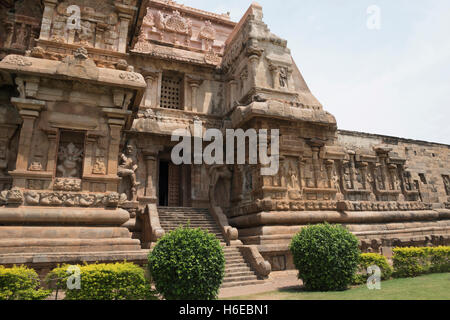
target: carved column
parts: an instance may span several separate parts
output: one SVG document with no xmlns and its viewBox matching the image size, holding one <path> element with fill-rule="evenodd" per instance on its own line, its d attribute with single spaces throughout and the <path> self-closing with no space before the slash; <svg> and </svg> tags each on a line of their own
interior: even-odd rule
<svg viewBox="0 0 450 320">
<path fill-rule="evenodd" d="M 84 154 L 83 177 L 88 176 L 92 174 L 92 161 L 94 153 L 94 147 L 98 137 L 94 136 L 88 135 L 86 139 Z"/>
<path fill-rule="evenodd" d="M 331 189 L 332 188 L 334 188 L 333 183 L 333 172 L 334 160 L 325 160 L 325 163 L 327 175 L 327 187 Z"/>
<path fill-rule="evenodd" d="M 314 188 L 318 188 L 322 187 L 322 184 L 320 180 L 320 174 L 321 166 L 319 158 L 319 154 L 321 149 L 324 145 L 324 142 L 320 140 L 316 139 L 312 139 L 307 143 L 311 146 L 312 154 L 313 176 Z"/>
<path fill-rule="evenodd" d="M 158 173 L 157 166 L 158 163 L 157 158 L 157 154 L 151 153 L 153 152 L 147 153 L 144 150 L 145 163 L 146 161 L 147 176 L 145 194 L 146 198 L 150 198 L 148 199 L 153 200 L 156 202 L 157 198 L 157 177 L 157 171 Z"/>
<path fill-rule="evenodd" d="M 258 55 L 254 54 L 249 57 L 250 64 L 251 68 L 251 87 L 256 87 L 257 77 L 257 69 L 260 57 Z"/>
<path fill-rule="evenodd" d="M 191 104 L 190 111 L 198 113 L 197 102 L 198 88 L 199 88 L 203 81 L 199 79 L 193 78 L 192 78 L 188 76 L 187 78 L 187 82 L 191 89 Z"/>
<path fill-rule="evenodd" d="M 366 162 L 362 162 L 359 164 L 361 172 L 362 185 L 364 190 L 368 190 L 369 188 L 367 180 L 368 167 L 368 163 Z"/>
<path fill-rule="evenodd" d="M 44 101 L 37 100 L 33 100 L 17 98 L 12 98 L 11 101 L 17 108 L 23 120 L 19 141 L 18 153 L 16 165 L 16 171 L 27 171 L 30 154 L 35 121 L 39 116 L 41 111 L 45 105 Z"/>
<path fill-rule="evenodd" d="M 108 175 L 117 176 L 118 168 L 118 158 L 120 145 L 121 131 L 122 127 L 124 124 L 124 120 L 112 119 L 108 120 L 110 131 L 110 142 L 108 156 Z"/>
<path fill-rule="evenodd" d="M 10 48 L 12 44 L 12 40 L 14 32 L 14 24 L 9 22 L 5 24 L 6 37 L 4 46 L 6 47 L 4 48 Z"/>
<path fill-rule="evenodd" d="M 387 170 L 386 166 L 387 166 L 386 162 L 387 158 L 387 154 L 381 154 L 380 156 L 379 154 L 381 165 L 380 170 L 382 182 L 382 190 L 387 190 L 388 188 L 387 183 L 387 179 L 388 173 L 387 175 Z"/>
<path fill-rule="evenodd" d="M 55 130 L 47 131 L 47 135 L 49 143 L 48 153 L 48 157 L 46 171 L 51 172 L 49 171 L 54 172 L 56 168 L 56 164 L 57 144 L 57 131 Z"/>
<path fill-rule="evenodd" d="M 271 71 L 272 79 L 272 85 L 273 89 L 279 89 L 279 80 L 278 82 L 280 72 L 278 67 L 272 64 L 269 67 L 270 73 Z"/>
<path fill-rule="evenodd" d="M 131 19 L 131 15 L 127 14 L 121 13 L 119 15 L 120 26 L 119 24 L 119 42 L 118 51 L 122 53 L 126 53 L 127 42 L 128 34 L 128 29 L 129 23 Z"/>
<path fill-rule="evenodd" d="M 40 35 L 40 39 L 45 40 L 49 40 L 54 10 L 57 4 L 58 4 L 58 0 L 46 0 L 44 1 L 45 7 L 43 14 Z"/>
<path fill-rule="evenodd" d="M 199 87 L 199 84 L 197 83 L 192 82 L 191 84 L 190 82 L 191 92 L 191 111 L 196 113 L 198 112 L 197 103 L 197 91 Z"/>
<path fill-rule="evenodd" d="M 231 111 L 234 107 L 234 104 L 236 100 L 236 96 L 237 82 L 236 80 L 232 80 L 229 82 L 230 92 L 230 103 L 229 107 Z"/>
<path fill-rule="evenodd" d="M 146 83 L 147 87 L 146 88 L 145 97 L 143 100 L 143 106 L 146 107 L 152 107 L 152 98 L 153 84 L 156 79 L 156 76 L 154 75 L 146 75 L 145 78 Z"/>
</svg>

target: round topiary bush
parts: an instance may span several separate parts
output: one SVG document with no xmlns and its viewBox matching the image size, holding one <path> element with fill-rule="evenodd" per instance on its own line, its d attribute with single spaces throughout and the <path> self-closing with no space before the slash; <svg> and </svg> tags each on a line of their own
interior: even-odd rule
<svg viewBox="0 0 450 320">
<path fill-rule="evenodd" d="M 345 290 L 352 281 L 356 272 L 358 266 L 360 253 L 358 246 L 358 239 L 346 229 L 340 225 L 320 224 L 303 228 L 298 234 L 294 236 L 290 245 L 290 251 L 292 252 L 295 266 L 299 272 L 298 277 L 303 281 L 305 289 L 309 291 L 334 291 Z"/>
<path fill-rule="evenodd" d="M 219 289 L 223 280 L 225 269 L 225 260 L 223 250 L 218 239 L 213 235 L 201 229 L 194 229 L 181 227 L 169 233 L 159 240 L 153 251 L 149 255 L 149 270 L 158 292 L 167 300 L 210 300 L 217 299 Z"/>
</svg>

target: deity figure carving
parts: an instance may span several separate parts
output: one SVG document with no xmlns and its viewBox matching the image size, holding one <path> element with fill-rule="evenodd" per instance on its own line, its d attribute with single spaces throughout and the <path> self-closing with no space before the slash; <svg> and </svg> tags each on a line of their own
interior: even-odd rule
<svg viewBox="0 0 450 320">
<path fill-rule="evenodd" d="M 383 171 L 383 167 L 379 164 L 377 164 L 375 168 L 375 180 L 376 186 L 378 190 L 386 190 L 385 181 L 384 182 Z"/>
<path fill-rule="evenodd" d="M 103 175 L 106 174 L 106 167 L 104 161 L 105 160 L 101 157 L 97 157 L 97 158 L 94 164 L 93 169 L 93 174 L 99 174 Z"/>
<path fill-rule="evenodd" d="M 279 186 L 283 187 L 287 187 L 288 166 L 289 165 L 287 161 L 283 161 L 280 166 L 279 171 L 279 176 L 278 174 L 279 180 Z"/>
<path fill-rule="evenodd" d="M 245 172 L 245 179 L 244 190 L 247 192 L 252 190 L 253 188 L 253 179 L 251 170 L 247 168 Z"/>
<path fill-rule="evenodd" d="M 360 190 L 364 189 L 363 176 L 360 168 L 356 168 L 355 173 L 356 177 L 355 178 L 355 189 Z"/>
<path fill-rule="evenodd" d="M 302 184 L 308 188 L 314 188 L 315 186 L 314 180 L 312 176 L 313 169 L 312 160 L 310 159 L 303 159 L 301 163 L 302 165 L 302 174 L 301 172 L 302 180 Z"/>
<path fill-rule="evenodd" d="M 403 174 L 403 180 L 404 186 L 406 191 L 412 191 L 413 187 L 411 179 L 411 173 L 407 171 L 406 170 Z"/>
<path fill-rule="evenodd" d="M 351 166 L 350 162 L 346 161 L 348 162 L 344 162 L 343 167 L 343 184 L 345 189 L 353 189 L 352 181 L 351 177 L 350 166 Z"/>
<path fill-rule="evenodd" d="M 448 175 L 444 175 L 443 178 L 445 188 L 447 196 L 450 196 L 450 177 Z"/>
<path fill-rule="evenodd" d="M 125 177 L 129 177 L 131 185 L 131 189 L 132 201 L 137 201 L 137 187 L 141 184 L 137 181 L 136 172 L 138 168 L 136 156 L 136 149 L 133 143 L 128 143 L 125 149 L 125 152 L 120 155 L 118 170 L 118 176 L 123 178 Z"/>
<path fill-rule="evenodd" d="M 279 78 L 280 86 L 281 88 L 285 88 L 288 87 L 288 72 L 286 68 L 282 67 L 283 68 L 280 68 Z"/>
<path fill-rule="evenodd" d="M 399 178 L 397 172 L 397 166 L 395 165 L 390 165 L 389 168 L 389 173 L 391 180 L 391 189 L 394 190 L 400 190 L 400 183 Z"/>
<path fill-rule="evenodd" d="M 295 167 L 295 162 L 291 162 L 289 166 L 289 173 L 288 171 L 289 178 L 288 176 L 289 180 L 288 187 L 292 189 L 298 189 L 299 187 L 299 183 L 298 172 L 296 168 Z"/>
<path fill-rule="evenodd" d="M 231 186 L 231 180 L 233 176 L 232 170 L 226 165 L 212 165 L 209 169 L 210 181 L 209 194 L 209 198 L 211 202 L 214 206 L 228 207 L 229 205 Z M 221 183 L 218 182 L 222 179 Z"/>
<path fill-rule="evenodd" d="M 57 172 L 61 174 L 61 177 L 68 178 L 74 178 L 79 177 L 80 171 L 79 164 L 82 160 L 83 150 L 76 147 L 73 143 L 70 143 L 66 146 L 61 147 L 60 151 L 58 155 L 58 159 L 60 164 L 57 167 Z"/>
</svg>

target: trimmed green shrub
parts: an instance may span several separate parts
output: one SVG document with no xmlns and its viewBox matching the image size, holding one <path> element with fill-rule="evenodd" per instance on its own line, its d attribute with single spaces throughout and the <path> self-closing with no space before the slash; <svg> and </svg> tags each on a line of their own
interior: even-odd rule
<svg viewBox="0 0 450 320">
<path fill-rule="evenodd" d="M 201 229 L 193 229 L 180 227 L 161 238 L 153 250 L 149 255 L 149 270 L 158 292 L 167 300 L 210 300 L 217 299 L 219 289 L 223 280 L 225 268 L 225 260 L 223 250 L 218 239 L 213 235 Z"/>
<path fill-rule="evenodd" d="M 358 265 L 360 253 L 358 246 L 358 240 L 355 236 L 342 226 L 338 225 L 321 224 L 306 227 L 293 237 L 290 247 L 294 259 L 294 263 L 298 271 L 298 278 L 303 280 L 305 289 L 309 291 L 334 291 L 345 290 L 352 282 Z"/>
<path fill-rule="evenodd" d="M 39 289 L 40 281 L 36 272 L 32 269 L 23 266 L 7 268 L 0 266 L 0 300 L 42 300 L 46 298 L 51 294 L 50 290 Z"/>
<path fill-rule="evenodd" d="M 125 263 L 105 264 L 94 264 L 79 266 L 80 270 L 80 289 L 67 289 L 67 283 L 68 279 L 71 283 L 75 283 L 71 280 L 77 275 L 68 269 L 70 265 L 65 265 L 54 269 L 48 274 L 46 279 L 47 283 L 53 287 L 57 285 L 59 289 L 65 291 L 65 300 L 141 300 L 156 299 L 154 293 L 145 277 L 145 269 L 131 263 L 123 262 Z"/>
<path fill-rule="evenodd" d="M 368 277 L 371 276 L 367 274 L 367 268 L 374 265 L 378 266 L 381 270 L 381 280 L 387 280 L 391 278 L 393 270 L 389 264 L 385 256 L 380 254 L 372 253 L 364 253 L 360 255 L 360 260 L 357 273 L 354 279 L 353 284 L 363 284 L 367 283 Z"/>
<path fill-rule="evenodd" d="M 393 276 L 397 278 L 408 277 L 415 277 L 423 274 L 436 273 L 443 273 L 450 272 L 450 246 L 442 247 L 430 247 L 416 248 L 412 247 L 406 248 L 395 248 L 393 251 L 393 258 L 394 272 Z"/>
</svg>

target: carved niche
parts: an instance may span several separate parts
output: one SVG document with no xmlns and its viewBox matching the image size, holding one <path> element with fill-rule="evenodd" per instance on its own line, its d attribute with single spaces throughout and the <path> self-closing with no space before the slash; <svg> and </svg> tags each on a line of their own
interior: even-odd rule
<svg viewBox="0 0 450 320">
<path fill-rule="evenodd" d="M 450 176 L 448 175 L 443 175 L 443 180 L 446 193 L 447 196 L 450 196 Z"/>
<path fill-rule="evenodd" d="M 192 22 L 190 19 L 182 17 L 179 11 L 174 10 L 172 14 L 164 14 L 160 11 L 157 12 L 155 19 L 155 24 L 157 28 L 161 31 L 171 32 L 185 35 L 192 36 Z"/>
<path fill-rule="evenodd" d="M 12 179 L 8 172 L 14 170 L 16 162 L 18 145 L 19 132 L 18 128 L 21 121 L 16 109 L 10 105 L 4 104 L 0 106 L 0 191 L 9 189 L 12 183 Z"/>
<path fill-rule="evenodd" d="M 216 31 L 214 27 L 212 25 L 211 21 L 207 20 L 206 20 L 199 33 L 199 39 L 203 41 L 203 48 L 204 50 L 209 52 L 213 49 L 213 45 L 216 37 Z"/>
<path fill-rule="evenodd" d="M 23 51 L 33 48 L 35 39 L 39 38 L 40 28 L 42 16 L 43 8 L 40 1 L 30 0 L 19 0 L 14 3 L 14 8 L 2 14 L 1 21 L 4 32 L 0 32 L 1 43 L 3 48 L 12 49 Z"/>
<path fill-rule="evenodd" d="M 114 6 L 108 1 L 67 0 L 59 4 L 54 12 L 50 40 L 63 43 L 75 44 L 79 44 L 86 47 L 93 47 L 115 51 L 118 51 L 119 39 L 119 18 Z"/>
<path fill-rule="evenodd" d="M 61 178 L 80 179 L 82 176 L 82 166 L 84 157 L 84 153 L 85 133 L 83 132 L 61 131 L 59 144 L 58 159 L 56 169 L 56 177 Z"/>
</svg>

